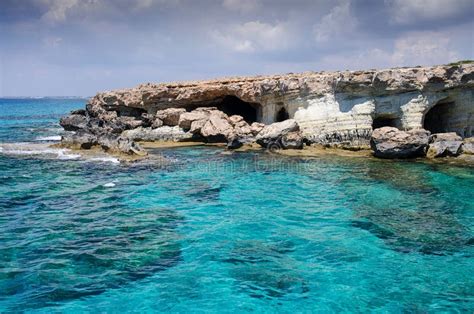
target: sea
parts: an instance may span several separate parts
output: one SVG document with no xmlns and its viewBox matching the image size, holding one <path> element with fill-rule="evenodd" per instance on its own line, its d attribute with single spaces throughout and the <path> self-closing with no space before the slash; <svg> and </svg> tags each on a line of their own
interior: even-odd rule
<svg viewBox="0 0 474 314">
<path fill-rule="evenodd" d="M 217 147 L 204 146 L 157 148 L 150 151 L 151 158 L 135 162 L 122 162 L 111 156 L 84 155 L 56 146 L 63 132 L 58 119 L 73 109 L 85 108 L 86 99 L 66 98 L 0 99 L 0 313 L 146 313 L 161 312 L 184 313 L 429 313 L 433 312 L 470 313 L 474 312 L 474 168 L 447 163 L 436 163 L 419 160 L 396 161 L 354 156 L 322 155 L 310 157 L 292 157 L 263 151 L 229 152 Z"/>
</svg>

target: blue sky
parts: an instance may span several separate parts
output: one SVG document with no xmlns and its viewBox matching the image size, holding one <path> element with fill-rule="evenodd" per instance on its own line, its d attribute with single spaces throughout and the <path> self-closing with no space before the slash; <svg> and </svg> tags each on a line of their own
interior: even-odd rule
<svg viewBox="0 0 474 314">
<path fill-rule="evenodd" d="M 474 0 L 468 0 L 277 0 L 17 0 L 0 0 L 0 96 L 88 96 L 104 90 L 135 86 L 140 83 L 203 79 L 226 76 L 329 70 L 361 69 L 440 64 L 462 59 L 474 59 Z"/>
</svg>

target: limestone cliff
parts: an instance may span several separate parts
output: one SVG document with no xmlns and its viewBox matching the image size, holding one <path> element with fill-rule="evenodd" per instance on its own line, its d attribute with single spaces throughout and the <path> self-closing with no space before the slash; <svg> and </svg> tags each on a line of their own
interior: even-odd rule
<svg viewBox="0 0 474 314">
<path fill-rule="evenodd" d="M 311 141 L 317 143 L 357 147 L 367 147 L 373 127 L 391 126 L 407 130 L 421 128 L 425 128 L 433 132 L 455 132 L 464 138 L 474 135 L 474 63 L 468 64 L 427 67 L 399 68 L 380 70 L 330 72 L 311 72 L 296 74 L 229 78 L 204 81 L 151 84 L 144 84 L 134 88 L 99 93 L 89 101 L 88 107 L 100 107 L 108 111 L 116 111 L 120 117 L 145 113 L 153 114 L 158 110 L 174 107 L 190 110 L 200 107 L 214 106 L 229 114 L 239 114 L 249 122 L 261 122 L 266 124 L 291 118 L 297 121 L 305 137 Z"/>
</svg>

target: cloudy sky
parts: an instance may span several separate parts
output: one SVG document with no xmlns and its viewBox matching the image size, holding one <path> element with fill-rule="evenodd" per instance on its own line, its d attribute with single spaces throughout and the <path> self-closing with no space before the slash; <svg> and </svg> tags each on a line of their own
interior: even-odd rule
<svg viewBox="0 0 474 314">
<path fill-rule="evenodd" d="M 440 64 L 462 59 L 474 59 L 474 0 L 211 0 L 0 0 L 0 96 L 92 95 L 99 91 L 132 86 L 145 82 L 155 82 L 202 79 L 234 75 L 266 74 L 309 71 L 357 69 Z"/>
</svg>

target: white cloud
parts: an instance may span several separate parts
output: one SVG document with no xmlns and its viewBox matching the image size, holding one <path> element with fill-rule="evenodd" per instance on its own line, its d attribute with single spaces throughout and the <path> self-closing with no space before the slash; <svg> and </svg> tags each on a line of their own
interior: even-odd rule
<svg viewBox="0 0 474 314">
<path fill-rule="evenodd" d="M 153 4 L 153 0 L 136 0 L 135 9 L 145 9 L 151 7 Z"/>
<path fill-rule="evenodd" d="M 343 34 L 352 32 L 357 25 L 357 20 L 351 13 L 350 9 L 351 5 L 350 1 L 342 1 L 340 4 L 331 9 L 330 13 L 324 16 L 318 24 L 314 25 L 313 30 L 315 36 L 316 42 L 325 42 L 329 40 L 329 38 Z"/>
<path fill-rule="evenodd" d="M 474 2 L 471 0 L 398 0 L 385 0 L 386 4 L 389 6 L 392 17 L 392 21 L 399 24 L 410 24 L 418 22 L 420 20 L 431 20 L 449 18 L 455 17 L 467 11 L 472 13 L 474 9 Z"/>
<path fill-rule="evenodd" d="M 147 9 L 153 6 L 154 5 L 160 5 L 175 6 L 179 4 L 180 4 L 181 0 L 133 0 L 131 2 L 133 9 L 138 11 Z"/>
<path fill-rule="evenodd" d="M 459 59 L 459 56 L 457 52 L 451 49 L 450 38 L 448 34 L 433 32 L 419 32 L 406 35 L 402 37 L 395 42 L 395 47 L 394 52 L 391 57 L 392 59 L 392 64 L 397 65 L 397 64 L 404 65 L 408 64 L 413 65 L 427 65 L 448 63 Z"/>
<path fill-rule="evenodd" d="M 66 20 L 67 12 L 78 5 L 79 0 L 43 0 L 42 2 L 47 6 L 48 10 L 43 14 L 42 19 L 47 22 L 52 23 L 62 22 Z"/>
<path fill-rule="evenodd" d="M 252 12 L 258 9 L 261 5 L 261 3 L 257 0 L 224 0 L 222 4 L 226 9 L 233 11 L 238 11 L 244 13 Z"/>
<path fill-rule="evenodd" d="M 451 46 L 449 34 L 445 33 L 429 32 L 418 32 L 406 34 L 394 41 L 393 51 L 376 48 L 372 48 L 360 51 L 343 52 L 338 54 L 327 55 L 321 59 L 318 66 L 321 68 L 329 70 L 383 68 L 405 66 L 415 66 L 419 65 L 424 66 L 430 65 L 445 64 L 454 61 L 459 60 L 460 57 L 457 51 L 453 50 Z"/>
<path fill-rule="evenodd" d="M 237 52 L 243 52 L 248 53 L 260 51 L 272 51 L 286 48 L 289 44 L 290 35 L 289 31 L 284 23 L 278 23 L 274 25 L 263 23 L 259 21 L 254 21 L 235 26 L 223 31 L 216 31 L 212 34 L 215 40 L 220 44 L 228 48 Z"/>
</svg>

